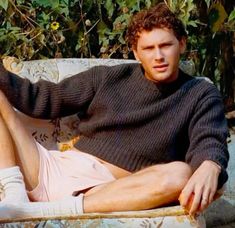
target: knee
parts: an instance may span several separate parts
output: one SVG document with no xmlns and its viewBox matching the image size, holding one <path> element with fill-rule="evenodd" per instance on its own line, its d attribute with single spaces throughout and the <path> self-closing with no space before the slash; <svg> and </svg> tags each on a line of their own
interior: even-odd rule
<svg viewBox="0 0 235 228">
<path fill-rule="evenodd" d="M 12 107 L 4 93 L 0 90 L 0 114 L 5 121 L 11 120 L 13 121 L 15 117 L 15 112 Z"/>
<path fill-rule="evenodd" d="M 176 161 L 178 162 L 173 162 L 169 164 L 172 168 L 172 171 L 169 179 L 171 184 L 172 183 L 173 183 L 175 187 L 175 190 L 181 191 L 184 187 L 190 178 L 192 174 L 193 173 L 191 168 L 187 163 L 183 162 L 180 162 Z"/>
<path fill-rule="evenodd" d="M 5 97 L 4 93 L 0 90 L 0 103 L 1 105 L 3 101 L 4 103 Z"/>
<path fill-rule="evenodd" d="M 0 90 L 0 111 L 5 108 L 2 108 L 7 105 L 5 104 L 9 102 L 8 101 L 4 93 Z"/>
</svg>

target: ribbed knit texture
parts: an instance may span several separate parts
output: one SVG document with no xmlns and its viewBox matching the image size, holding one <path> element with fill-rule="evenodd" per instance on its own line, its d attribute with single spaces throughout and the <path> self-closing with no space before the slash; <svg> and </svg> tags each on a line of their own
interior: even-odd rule
<svg viewBox="0 0 235 228">
<path fill-rule="evenodd" d="M 224 113 L 222 99 L 216 87 L 202 79 L 197 79 L 180 72 L 178 79 L 172 83 L 160 86 L 145 78 L 142 70 L 139 64 L 124 64 L 116 66 L 98 66 L 67 79 L 57 84 L 42 80 L 35 84 L 31 84 L 27 79 L 22 79 L 0 68 L 0 87 L 7 95 L 10 101 L 16 108 L 25 113 L 38 118 L 54 118 L 77 113 L 81 120 L 79 127 L 81 137 L 76 146 L 79 150 L 95 155 L 115 165 L 131 171 L 136 171 L 153 164 L 164 163 L 178 160 L 188 162 L 194 170 L 205 160 L 213 160 L 222 167 L 222 172 L 219 178 L 219 188 L 227 181 L 226 169 L 229 155 L 227 150 L 226 139 L 228 131 Z"/>
</svg>

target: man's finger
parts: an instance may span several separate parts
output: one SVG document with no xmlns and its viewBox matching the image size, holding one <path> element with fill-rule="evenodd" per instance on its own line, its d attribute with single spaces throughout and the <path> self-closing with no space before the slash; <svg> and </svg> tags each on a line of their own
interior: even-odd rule
<svg viewBox="0 0 235 228">
<path fill-rule="evenodd" d="M 204 210 L 209 204 L 210 203 L 210 199 L 211 189 L 209 188 L 205 188 L 203 192 L 202 191 L 202 195 L 200 205 L 200 211 Z"/>
<path fill-rule="evenodd" d="M 191 191 L 187 191 L 183 190 L 180 195 L 178 199 L 182 207 L 186 207 L 187 205 L 189 200 L 192 193 Z"/>
<path fill-rule="evenodd" d="M 212 190 L 209 195 L 209 199 L 207 200 L 209 200 L 209 204 L 213 202 L 213 200 L 216 200 L 214 199 L 215 197 L 216 190 Z"/>
<path fill-rule="evenodd" d="M 191 207 L 190 208 L 189 213 L 193 215 L 194 213 L 195 215 L 195 213 L 198 209 L 199 208 L 202 195 L 201 190 L 200 192 L 196 192 L 194 196 L 194 199 Z"/>
<path fill-rule="evenodd" d="M 200 209 L 200 211 L 203 211 L 206 207 L 207 209 L 208 204 L 209 206 L 209 201 L 208 197 L 204 197 L 204 195 L 201 200 Z"/>
</svg>

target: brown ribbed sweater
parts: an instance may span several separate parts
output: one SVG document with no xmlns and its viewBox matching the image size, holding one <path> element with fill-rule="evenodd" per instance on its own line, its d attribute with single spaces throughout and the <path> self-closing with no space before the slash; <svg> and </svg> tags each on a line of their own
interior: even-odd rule
<svg viewBox="0 0 235 228">
<path fill-rule="evenodd" d="M 31 116 L 39 118 L 55 118 L 77 113 L 81 121 L 79 127 L 81 135 L 76 147 L 80 150 L 99 157 L 115 165 L 131 171 L 136 171 L 147 166 L 159 163 L 164 163 L 178 160 L 188 162 L 194 170 L 205 160 L 213 160 L 223 168 L 219 178 L 219 188 L 227 181 L 226 169 L 229 157 L 227 149 L 226 138 L 228 132 L 221 97 L 215 86 L 203 80 L 189 76 L 180 71 L 178 79 L 172 83 L 160 86 L 145 78 L 142 70 L 139 64 L 124 64 L 111 67 L 105 66 L 98 66 L 64 80 L 57 84 L 41 80 L 32 85 L 29 80 L 21 78 L 0 68 L 0 89 L 4 91 L 11 103 L 19 110 Z"/>
</svg>

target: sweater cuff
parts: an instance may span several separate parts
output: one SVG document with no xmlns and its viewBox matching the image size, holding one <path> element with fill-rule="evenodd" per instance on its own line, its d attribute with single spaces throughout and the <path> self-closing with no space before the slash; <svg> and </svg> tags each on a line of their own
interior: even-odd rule
<svg viewBox="0 0 235 228">
<path fill-rule="evenodd" d="M 228 175 L 225 169 L 223 168 L 221 168 L 221 171 L 219 175 L 218 182 L 217 190 L 221 189 L 228 179 Z"/>
<path fill-rule="evenodd" d="M 227 172 L 225 168 L 226 166 L 222 165 L 226 163 L 224 159 L 220 158 L 221 159 L 213 157 L 207 157 L 209 158 L 205 158 L 202 160 L 200 159 L 198 160 L 195 158 L 190 161 L 189 164 L 194 172 L 205 160 L 210 160 L 214 162 L 220 166 L 221 167 L 221 171 L 219 175 L 218 180 L 217 190 L 223 187 L 223 186 L 226 182 L 228 180 L 228 176 Z"/>
</svg>

